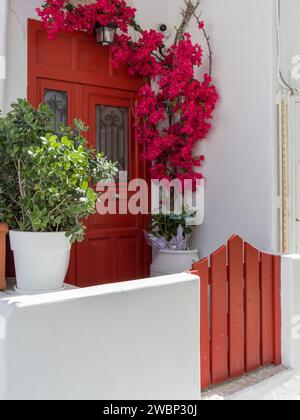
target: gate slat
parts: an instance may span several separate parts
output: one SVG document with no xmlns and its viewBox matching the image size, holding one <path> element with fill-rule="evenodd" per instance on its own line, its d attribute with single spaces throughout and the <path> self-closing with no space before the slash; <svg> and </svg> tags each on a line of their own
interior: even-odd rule
<svg viewBox="0 0 300 420">
<path fill-rule="evenodd" d="M 282 327 L 281 320 L 281 256 L 273 256 L 273 260 L 274 292 L 274 364 L 279 366 L 282 362 L 281 347 L 281 331 Z"/>
<path fill-rule="evenodd" d="M 212 351 L 211 355 L 212 359 L 212 384 L 218 384 L 228 380 L 228 300 L 227 265 L 227 247 L 223 246 L 211 256 L 211 337 L 211 341 Z"/>
<path fill-rule="evenodd" d="M 258 369 L 261 365 L 260 345 L 261 339 L 261 326 L 260 322 L 261 316 L 260 304 L 259 259 L 259 251 L 245 242 L 245 312 L 246 352 L 246 371 L 249 372 Z"/>
<path fill-rule="evenodd" d="M 193 265 L 193 270 L 197 271 L 198 276 L 200 277 L 201 307 L 201 346 L 200 344 L 201 352 L 201 385 L 202 389 L 207 388 L 211 383 L 211 369 L 210 346 L 210 328 L 209 305 L 209 262 L 208 258 L 207 258 Z"/>
<path fill-rule="evenodd" d="M 231 378 L 239 377 L 245 373 L 245 333 L 244 310 L 244 251 L 243 240 L 237 236 L 233 236 L 228 242 L 228 269 L 229 291 L 229 373 Z"/>
<path fill-rule="evenodd" d="M 266 365 L 274 363 L 274 296 L 273 273 L 273 256 L 261 252 L 260 270 L 261 298 L 261 350 L 262 364 Z"/>
</svg>

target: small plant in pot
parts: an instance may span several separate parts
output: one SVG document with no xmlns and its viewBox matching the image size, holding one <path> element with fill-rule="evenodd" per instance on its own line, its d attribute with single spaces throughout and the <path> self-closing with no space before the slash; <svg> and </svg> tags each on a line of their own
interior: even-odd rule
<svg viewBox="0 0 300 420">
<path fill-rule="evenodd" d="M 0 219 L 9 224 L 11 246 L 14 253 L 18 290 L 29 292 L 44 292 L 62 289 L 69 263 L 71 244 L 76 241 L 82 241 L 84 237 L 84 220 L 95 211 L 97 195 L 92 187 L 100 180 L 112 180 L 117 172 L 116 164 L 111 163 L 107 158 L 89 148 L 83 134 L 87 129 L 81 121 L 75 120 L 72 128 L 62 126 L 57 133 L 53 133 L 51 109 L 41 104 L 36 111 L 25 99 L 12 104 L 12 111 L 5 117 L 0 119 Z"/>
<path fill-rule="evenodd" d="M 189 250 L 189 242 L 192 232 L 192 228 L 189 222 L 196 214 L 184 210 L 182 214 L 171 213 L 166 215 L 161 213 L 162 214 L 153 215 L 150 232 L 145 232 L 146 239 L 149 244 L 155 248 L 155 255 L 154 260 L 151 266 L 151 276 L 153 277 L 180 273 L 191 268 L 193 264 L 199 259 L 198 250 Z"/>
</svg>

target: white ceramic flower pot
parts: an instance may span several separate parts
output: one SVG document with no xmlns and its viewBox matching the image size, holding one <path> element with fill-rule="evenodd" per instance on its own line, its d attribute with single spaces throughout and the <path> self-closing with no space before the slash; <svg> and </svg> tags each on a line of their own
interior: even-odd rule
<svg viewBox="0 0 300 420">
<path fill-rule="evenodd" d="M 150 269 L 151 273 L 151 277 L 155 277 L 167 275 L 178 274 L 191 269 L 193 264 L 199 260 L 199 255 L 197 250 L 186 251 L 166 250 L 158 250 Z"/>
<path fill-rule="evenodd" d="M 37 233 L 10 231 L 10 238 L 11 246 L 14 256 L 17 281 L 17 290 L 24 293 L 44 293 L 63 289 L 65 279 L 68 269 L 70 258 L 71 245 L 70 239 L 65 236 L 65 233 Z"/>
</svg>

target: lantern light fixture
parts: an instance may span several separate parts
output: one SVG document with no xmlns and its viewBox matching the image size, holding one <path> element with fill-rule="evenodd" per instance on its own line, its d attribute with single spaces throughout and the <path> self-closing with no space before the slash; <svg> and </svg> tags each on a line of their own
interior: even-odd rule
<svg viewBox="0 0 300 420">
<path fill-rule="evenodd" d="M 98 22 L 95 27 L 94 32 L 95 37 L 98 44 L 102 44 L 104 46 L 108 46 L 113 44 L 118 26 L 116 24 L 112 23 L 109 24 L 105 26 L 101 25 Z"/>
</svg>

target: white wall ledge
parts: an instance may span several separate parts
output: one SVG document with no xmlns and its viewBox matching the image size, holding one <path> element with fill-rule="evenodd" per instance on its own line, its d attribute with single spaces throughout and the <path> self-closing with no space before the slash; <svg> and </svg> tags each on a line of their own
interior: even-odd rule
<svg viewBox="0 0 300 420">
<path fill-rule="evenodd" d="M 77 288 L 73 290 L 66 290 L 53 293 L 34 295 L 18 295 L 16 292 L 15 296 L 11 296 L 0 299 L 0 314 L 1 312 L 1 307 L 10 306 L 22 308 L 25 307 L 70 301 L 74 300 L 98 296 L 112 295 L 145 289 L 158 288 L 169 286 L 182 283 L 192 282 L 199 279 L 196 276 L 185 273 L 173 275 L 125 282 L 108 284 L 86 288 Z"/>
<path fill-rule="evenodd" d="M 0 299 L 0 399 L 47 400 L 105 399 L 110 400 L 150 399 L 169 400 L 200 398 L 200 302 L 199 279 L 189 273 L 172 276 L 54 293 L 34 296 L 14 296 Z"/>
</svg>

